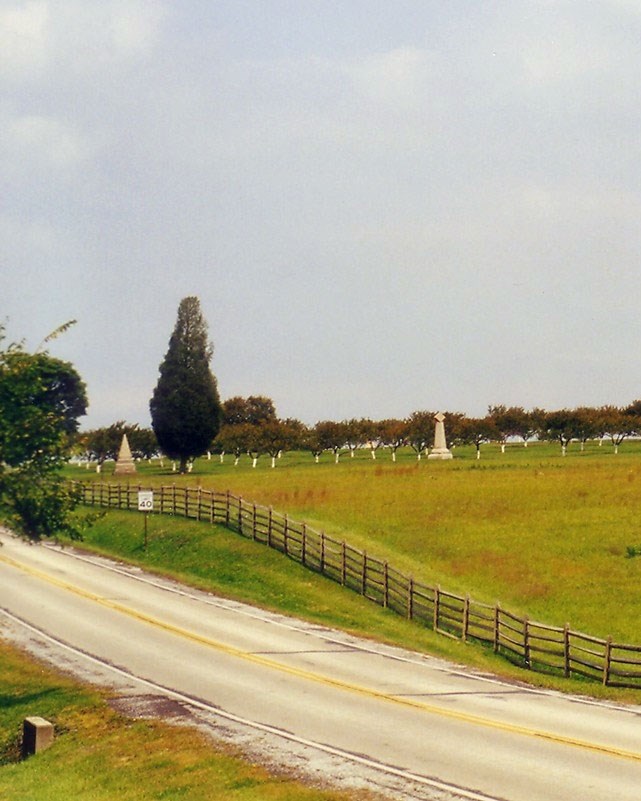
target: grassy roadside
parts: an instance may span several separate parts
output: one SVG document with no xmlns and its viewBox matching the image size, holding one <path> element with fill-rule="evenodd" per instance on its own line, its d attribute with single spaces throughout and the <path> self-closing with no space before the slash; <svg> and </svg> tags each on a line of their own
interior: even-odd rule
<svg viewBox="0 0 641 801">
<path fill-rule="evenodd" d="M 470 450 L 457 449 L 457 457 L 449 463 L 418 462 L 411 452 L 402 452 L 396 465 L 383 453 L 374 462 L 367 452 L 358 452 L 354 459 L 344 455 L 337 466 L 328 460 L 316 465 L 308 454 L 285 454 L 275 470 L 263 459 L 255 471 L 243 460 L 236 469 L 228 456 L 223 465 L 215 458 L 198 460 L 193 473 L 182 477 L 171 473 L 169 465 L 140 465 L 135 481 L 148 485 L 174 483 L 230 492 L 285 513 L 384 560 L 420 581 L 491 604 L 497 601 L 514 613 L 560 627 L 569 622 L 572 628 L 600 637 L 612 636 L 617 642 L 635 643 L 639 639 L 638 622 L 641 611 L 641 558 L 627 558 L 627 547 L 641 545 L 641 441 L 626 442 L 617 456 L 608 445 L 589 444 L 583 453 L 576 448 L 564 459 L 555 444 L 543 443 L 508 447 L 507 454 L 490 445 L 478 463 Z M 96 473 L 73 467 L 69 477 L 96 480 Z M 108 467 L 100 478 L 115 481 Z"/>
<path fill-rule="evenodd" d="M 285 774 L 272 773 L 246 760 L 224 744 L 212 742 L 193 730 L 152 721 L 127 719 L 111 709 L 104 694 L 83 686 L 34 661 L 0 640 L 0 798 L 6 801 L 66 801 L 70 799 L 89 799 L 95 801 L 151 801 L 158 798 L 167 801 L 304 801 L 350 801 L 367 795 L 338 793 L 307 787 Z M 38 714 L 54 722 L 57 734 L 54 744 L 46 751 L 24 761 L 18 761 L 20 732 L 24 716 Z"/>
</svg>

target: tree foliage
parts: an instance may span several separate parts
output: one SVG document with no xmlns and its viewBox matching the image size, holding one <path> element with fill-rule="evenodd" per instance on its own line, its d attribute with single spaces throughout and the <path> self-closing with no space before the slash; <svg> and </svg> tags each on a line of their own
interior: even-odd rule
<svg viewBox="0 0 641 801">
<path fill-rule="evenodd" d="M 0 326 L 0 507 L 3 517 L 13 530 L 34 541 L 63 532 L 79 537 L 78 529 L 70 522 L 69 515 L 79 501 L 74 489 L 63 480 L 59 472 L 70 451 L 71 437 L 78 429 L 78 418 L 86 413 L 87 400 L 85 385 L 73 366 L 42 351 L 29 354 L 19 342 L 4 346 L 4 329 Z M 55 335 L 68 327 L 71 323 L 56 330 Z"/>
<path fill-rule="evenodd" d="M 80 452 L 89 459 L 101 465 L 108 459 L 117 459 L 123 436 L 127 436 L 132 454 L 135 458 L 149 459 L 156 455 L 159 449 L 157 440 L 153 430 L 146 428 L 141 428 L 136 424 L 128 424 L 123 419 L 108 426 L 90 430 L 79 435 L 77 442 L 77 446 Z"/>
<path fill-rule="evenodd" d="M 159 368 L 160 375 L 150 403 L 152 426 L 160 448 L 169 458 L 180 460 L 180 473 L 186 472 L 188 461 L 206 452 L 220 429 L 221 409 L 216 380 L 210 369 L 213 348 L 208 339 L 207 325 L 202 315 L 198 298 L 186 297 L 180 302 L 176 323 L 169 342 L 168 350 Z"/>
<path fill-rule="evenodd" d="M 423 452 L 432 444 L 434 437 L 434 413 L 430 411 L 415 411 L 407 418 L 406 425 L 406 438 L 408 443 L 415 451 L 419 460 Z"/>
<path fill-rule="evenodd" d="M 246 398 L 235 396 L 225 401 L 222 405 L 222 420 L 225 425 L 249 424 L 256 425 L 277 420 L 275 407 L 273 401 L 265 396 L 253 395 Z"/>
</svg>

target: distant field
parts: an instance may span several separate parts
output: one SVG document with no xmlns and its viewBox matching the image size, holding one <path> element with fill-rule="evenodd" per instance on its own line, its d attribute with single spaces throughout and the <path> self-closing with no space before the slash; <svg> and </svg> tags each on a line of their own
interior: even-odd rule
<svg viewBox="0 0 641 801">
<path fill-rule="evenodd" d="M 493 604 L 497 600 L 513 611 L 556 626 L 569 622 L 573 628 L 598 636 L 612 635 L 619 642 L 641 643 L 641 558 L 626 558 L 627 547 L 641 545 L 641 441 L 625 441 L 616 456 L 610 444 L 589 443 L 583 453 L 574 442 L 564 459 L 556 445 L 547 443 L 509 444 L 504 455 L 496 445 L 483 446 L 481 460 L 476 462 L 474 449 L 457 449 L 452 462 L 417 461 L 415 453 L 405 449 L 394 464 L 388 452 L 379 451 L 375 462 L 367 451 L 357 451 L 354 459 L 344 453 L 338 465 L 326 453 L 318 464 L 306 453 L 285 454 L 274 470 L 263 456 L 254 470 L 247 456 L 235 468 L 231 457 L 198 460 L 192 473 L 183 477 L 171 472 L 171 463 L 141 465 L 133 484 L 178 483 L 231 492 L 274 508 L 378 556 L 419 579 Z M 68 468 L 73 478 L 114 480 L 110 464 L 100 476 L 77 466 Z"/>
</svg>

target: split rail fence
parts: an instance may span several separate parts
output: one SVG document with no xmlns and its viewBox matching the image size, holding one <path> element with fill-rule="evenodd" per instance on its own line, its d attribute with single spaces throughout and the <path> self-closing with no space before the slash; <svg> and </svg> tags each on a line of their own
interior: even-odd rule
<svg viewBox="0 0 641 801">
<path fill-rule="evenodd" d="M 496 653 L 523 667 L 536 671 L 566 676 L 581 676 L 614 687 L 641 688 L 641 646 L 615 643 L 612 638 L 602 639 L 563 627 L 550 626 L 513 614 L 499 605 L 488 605 L 416 581 L 383 561 L 273 510 L 244 500 L 227 492 L 221 493 L 203 489 L 168 485 L 148 488 L 154 492 L 153 513 L 174 515 L 224 526 L 246 537 L 277 550 L 311 570 L 315 571 L 358 593 L 377 604 L 446 636 L 465 641 L 474 641 L 491 645 Z M 139 485 L 80 482 L 83 504 L 120 509 L 138 509 Z"/>
</svg>

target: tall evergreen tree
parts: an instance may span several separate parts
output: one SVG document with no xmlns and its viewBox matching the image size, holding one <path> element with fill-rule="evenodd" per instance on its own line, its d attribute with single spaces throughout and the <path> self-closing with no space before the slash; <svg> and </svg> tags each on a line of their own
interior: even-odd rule
<svg viewBox="0 0 641 801">
<path fill-rule="evenodd" d="M 207 325 L 202 315 L 198 297 L 185 297 L 179 305 L 177 319 L 165 357 L 159 368 L 160 375 L 150 403 L 152 426 L 161 449 L 169 458 L 180 460 L 180 473 L 186 472 L 188 461 L 206 452 L 219 430 L 221 418 L 221 407 L 216 380 L 210 369 L 213 348 L 208 339 Z"/>
</svg>

